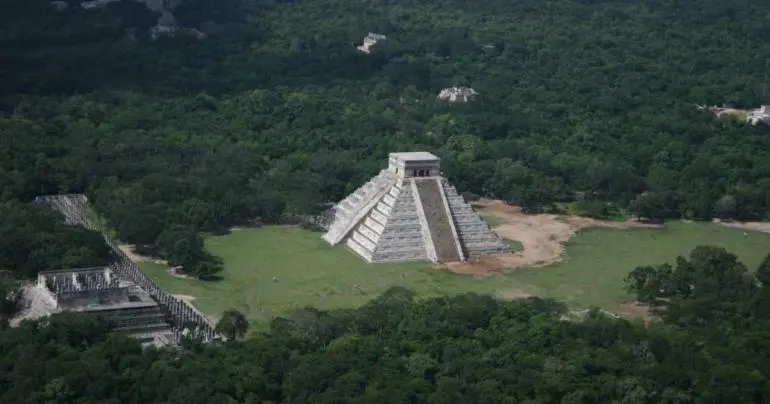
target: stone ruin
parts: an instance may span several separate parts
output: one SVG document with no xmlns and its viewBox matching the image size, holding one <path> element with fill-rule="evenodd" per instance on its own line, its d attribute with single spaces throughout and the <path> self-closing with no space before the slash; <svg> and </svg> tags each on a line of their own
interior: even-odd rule
<svg viewBox="0 0 770 404">
<path fill-rule="evenodd" d="M 118 279 L 121 285 L 129 285 L 129 290 L 127 299 L 135 304 L 137 300 L 151 304 L 145 297 L 149 297 L 170 325 L 173 334 L 171 340 L 165 341 L 161 338 L 154 340 L 156 344 L 178 344 L 191 325 L 202 342 L 216 342 L 224 338 L 215 331 L 215 325 L 203 314 L 187 302 L 165 292 L 147 276 L 137 264 L 131 260 L 115 241 L 109 238 L 107 231 L 101 224 L 92 220 L 87 198 L 79 193 L 73 195 L 49 195 L 36 198 L 37 202 L 45 204 L 64 215 L 66 224 L 82 226 L 88 229 L 99 231 L 104 235 L 106 243 L 110 246 L 116 259 L 109 267 L 109 273 L 95 279 L 86 276 L 80 284 L 93 285 L 98 290 L 104 285 L 114 285 L 114 279 Z M 121 296 L 123 292 L 104 291 L 96 293 L 96 300 L 77 300 L 83 304 L 75 307 L 99 307 L 99 298 L 109 302 Z M 59 292 L 67 292 L 71 290 L 69 284 L 75 281 L 58 278 L 54 284 L 62 287 Z M 47 300 L 48 306 L 54 305 L 52 311 L 59 311 L 67 305 L 67 295 L 63 295 L 65 305 L 58 309 L 59 301 L 53 296 Z M 44 312 L 45 307 L 36 306 L 39 310 L 28 310 L 34 312 Z M 132 333 L 136 337 L 141 339 L 146 336 L 141 333 Z M 33 292 L 39 292 L 41 287 L 37 286 Z M 153 335 L 167 335 L 164 333 L 154 333 Z M 119 328 L 121 323 L 113 323 Z M 56 292 L 58 288 L 54 287 L 52 291 Z M 31 317 L 38 316 L 33 312 Z"/>
<path fill-rule="evenodd" d="M 109 267 L 100 267 L 66 270 L 44 271 L 39 272 L 36 288 L 36 298 L 43 300 L 47 306 L 51 308 L 50 313 L 62 311 L 76 311 L 102 316 L 114 329 L 123 331 L 145 343 L 152 343 L 158 345 L 166 345 L 174 339 L 174 333 L 159 305 L 149 294 L 132 283 L 120 280 Z"/>
<path fill-rule="evenodd" d="M 153 12 L 161 13 L 155 25 L 148 30 L 152 40 L 164 35 L 172 36 L 178 32 L 187 32 L 198 38 L 204 38 L 205 34 L 198 30 L 193 28 L 180 27 L 177 22 L 172 12 L 176 8 L 183 3 L 183 0 L 132 0 L 135 2 L 142 3 L 149 10 Z M 118 2 L 123 0 L 91 0 L 80 2 L 80 8 L 87 10 L 101 9 L 112 3 Z M 61 10 L 66 9 L 68 3 L 59 1 L 50 2 L 56 9 Z"/>
<path fill-rule="evenodd" d="M 756 125 L 762 123 L 770 125 L 770 105 L 760 105 L 760 107 L 755 109 L 741 109 L 726 107 L 727 106 L 719 107 L 715 106 L 707 107 L 704 105 L 698 105 L 696 109 L 703 110 L 707 109 L 720 118 L 726 115 L 735 114 L 740 117 L 744 118 L 746 122 L 752 125 Z"/>
<path fill-rule="evenodd" d="M 369 54 L 371 51 L 371 47 L 381 40 L 387 39 L 385 35 L 373 33 L 370 32 L 363 40 L 363 44 L 357 47 L 358 50 L 364 53 Z"/>
<path fill-rule="evenodd" d="M 467 102 L 480 93 L 476 92 L 473 88 L 467 87 L 451 87 L 441 90 L 437 97 L 442 100 L 453 102 Z"/>
<path fill-rule="evenodd" d="M 66 1 L 58 0 L 54 0 L 56 1 L 51 1 L 50 4 L 56 11 L 62 11 L 67 10 L 69 6 L 67 2 Z"/>
<path fill-rule="evenodd" d="M 510 246 L 493 231 L 443 176 L 440 170 L 440 159 L 431 153 L 423 152 L 390 153 L 388 167 L 327 212 L 326 233 L 321 237 L 332 245 L 344 243 L 368 262 L 427 260 L 434 262 L 446 262 L 461 261 L 489 254 L 510 252 Z"/>
</svg>

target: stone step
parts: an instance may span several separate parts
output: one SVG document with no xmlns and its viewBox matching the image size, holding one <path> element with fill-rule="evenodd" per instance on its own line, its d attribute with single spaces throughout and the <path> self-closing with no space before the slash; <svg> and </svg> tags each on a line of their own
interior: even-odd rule
<svg viewBox="0 0 770 404">
<path fill-rule="evenodd" d="M 372 252 L 376 250 L 376 245 L 370 240 L 357 231 L 355 232 L 354 232 L 351 238 L 363 247 L 368 251 Z"/>
<path fill-rule="evenodd" d="M 411 252 L 391 253 L 387 253 L 377 254 L 373 256 L 372 260 L 377 262 L 400 261 L 425 260 L 426 258 L 424 251 L 418 252 Z"/>
<path fill-rule="evenodd" d="M 422 242 L 421 238 L 415 238 L 411 239 L 405 238 L 406 239 L 394 240 L 383 240 L 381 239 L 375 251 L 380 251 L 386 249 L 397 248 L 395 249 L 402 248 L 412 247 L 417 248 L 422 248 Z"/>
<path fill-rule="evenodd" d="M 372 262 L 372 253 L 359 244 L 350 237 L 345 244 L 354 251 L 365 260 L 368 262 Z"/>
<path fill-rule="evenodd" d="M 367 239 L 374 243 L 376 245 L 377 243 L 380 239 L 380 235 L 372 230 L 365 226 L 359 226 L 355 231 L 359 233 Z"/>
<path fill-rule="evenodd" d="M 492 241 L 474 240 L 463 244 L 466 249 L 489 248 L 506 248 L 508 247 L 507 243 L 497 240 Z"/>
<path fill-rule="evenodd" d="M 462 260 L 459 252 L 457 249 L 452 229 L 450 222 L 451 218 L 447 216 L 444 202 L 441 193 L 438 182 L 434 180 L 416 180 L 415 182 L 430 233 L 436 252 L 436 257 L 439 262 L 454 262 Z"/>
<path fill-rule="evenodd" d="M 408 238 L 415 237 L 421 237 L 421 229 L 417 226 L 407 228 L 403 231 L 395 231 L 388 229 L 381 234 L 381 239 L 385 240 L 389 240 L 410 237 Z"/>
<path fill-rule="evenodd" d="M 425 256 L 425 249 L 421 246 L 416 246 L 413 245 L 409 246 L 400 246 L 384 247 L 377 250 L 373 257 L 377 256 L 388 255 L 413 254 L 417 254 L 420 255 Z"/>
</svg>

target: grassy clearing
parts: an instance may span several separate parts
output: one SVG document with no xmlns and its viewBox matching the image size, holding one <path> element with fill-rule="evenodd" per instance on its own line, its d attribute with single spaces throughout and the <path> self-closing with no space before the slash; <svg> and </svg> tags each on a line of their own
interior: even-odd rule
<svg viewBox="0 0 770 404">
<path fill-rule="evenodd" d="M 308 306 L 326 309 L 358 306 L 392 286 L 402 286 L 410 288 L 422 296 L 462 293 L 468 291 L 499 296 L 516 296 L 524 293 L 557 298 L 579 307 L 599 306 L 611 309 L 630 298 L 622 291 L 622 278 L 636 266 L 673 262 L 676 256 L 686 254 L 697 245 L 710 244 L 728 248 L 753 269 L 770 250 L 770 234 L 750 232 L 748 237 L 742 236 L 744 231 L 711 224 L 671 223 L 663 230 L 637 230 L 627 231 L 604 229 L 584 230 L 567 245 L 568 259 L 564 262 L 543 268 L 523 269 L 482 279 L 477 279 L 436 271 L 428 263 L 367 264 L 343 246 L 331 248 L 316 233 L 298 228 L 276 227 L 242 230 L 229 235 L 206 238 L 206 249 L 224 260 L 225 270 L 221 281 L 205 282 L 172 277 L 161 264 L 145 263 L 141 265 L 161 287 L 171 293 L 192 295 L 197 299 L 192 303 L 209 315 L 217 316 L 226 309 L 235 308 L 242 311 L 260 326 L 275 315 Z"/>
<path fill-rule="evenodd" d="M 511 248 L 511 252 L 517 252 L 523 250 L 524 248 L 523 244 L 519 241 L 506 238 L 502 238 Z"/>
<path fill-rule="evenodd" d="M 483 219 L 490 227 L 494 228 L 499 226 L 505 223 L 505 220 L 496 215 L 481 213 L 480 215 Z"/>
<path fill-rule="evenodd" d="M 628 211 L 614 204 L 605 202 L 595 201 L 578 200 L 567 203 L 557 203 L 554 205 L 555 209 L 552 213 L 564 215 L 569 215 L 591 217 L 598 219 L 621 221 L 625 221 L 629 219 L 630 215 Z"/>
<path fill-rule="evenodd" d="M 165 290 L 171 293 L 191 295 L 195 297 L 194 306 L 215 317 L 228 308 L 235 308 L 247 314 L 250 319 L 260 322 L 281 313 L 308 306 L 326 309 L 358 306 L 395 285 L 408 287 L 425 296 L 433 296 L 445 293 L 460 293 L 467 290 L 464 277 L 435 270 L 427 263 L 367 264 L 343 246 L 332 248 L 321 239 L 318 233 L 292 227 L 268 227 L 240 231 L 224 236 L 206 238 L 206 249 L 224 260 L 225 270 L 220 281 L 208 282 L 177 278 L 167 274 L 165 266 L 152 263 L 141 263 L 142 268 Z"/>
<path fill-rule="evenodd" d="M 678 255 L 687 255 L 697 245 L 711 245 L 723 247 L 735 254 L 753 271 L 770 251 L 770 234 L 749 231 L 748 237 L 743 237 L 743 231 L 709 223 L 694 223 L 674 222 L 666 225 L 665 229 L 626 230 L 598 229 L 586 229 L 567 243 L 567 260 L 545 268 L 521 269 L 510 273 L 505 276 L 508 281 L 523 285 L 522 289 L 532 294 L 555 297 L 577 306 L 597 306 L 610 308 L 630 297 L 622 290 L 623 279 L 629 271 L 639 266 L 660 264 L 664 262 L 673 262 Z"/>
<path fill-rule="evenodd" d="M 722 114 L 721 118 L 726 119 L 731 119 L 741 123 L 748 121 L 748 112 L 743 110 L 733 110 L 731 111 L 726 111 Z"/>
</svg>

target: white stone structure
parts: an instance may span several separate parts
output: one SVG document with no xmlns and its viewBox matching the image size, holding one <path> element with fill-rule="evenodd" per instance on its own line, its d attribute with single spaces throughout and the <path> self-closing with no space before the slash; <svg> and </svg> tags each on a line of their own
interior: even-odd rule
<svg viewBox="0 0 770 404">
<path fill-rule="evenodd" d="M 104 318 L 113 329 L 124 331 L 146 344 L 163 345 L 170 343 L 174 338 L 172 329 L 158 303 L 144 290 L 132 283 L 121 279 L 108 267 L 97 267 L 39 272 L 36 287 L 28 288 L 25 296 L 32 311 L 26 317 L 32 318 L 64 311 L 73 311 L 97 315 Z"/>
<path fill-rule="evenodd" d="M 511 249 L 472 209 L 440 173 L 440 158 L 428 152 L 410 152 L 406 153 L 390 153 L 389 166 L 349 196 L 332 208 L 332 219 L 323 238 L 332 245 L 344 243 L 368 262 L 419 260 L 429 260 L 435 262 L 446 262 L 461 261 L 482 255 L 507 252 Z"/>
<path fill-rule="evenodd" d="M 473 89 L 468 87 L 452 87 L 441 90 L 437 98 L 448 101 L 453 102 L 459 102 L 457 101 L 467 102 L 475 96 L 480 94 Z"/>
<path fill-rule="evenodd" d="M 372 51 L 369 49 L 379 41 L 386 39 L 385 35 L 373 33 L 370 32 L 363 40 L 363 44 L 356 48 L 362 52 L 368 54 Z"/>
<path fill-rule="evenodd" d="M 760 122 L 770 123 L 770 106 L 766 105 L 762 105 L 759 109 L 749 110 L 747 116 L 747 120 L 750 124 L 755 125 Z"/>
<path fill-rule="evenodd" d="M 724 107 L 719 107 L 715 106 L 707 107 L 704 105 L 698 105 L 696 106 L 699 110 L 703 110 L 707 109 L 712 112 L 718 117 L 734 114 L 739 117 L 745 117 L 745 122 L 755 125 L 761 122 L 766 124 L 770 124 L 770 105 L 761 105 L 760 108 L 754 109 L 748 109 L 748 110 Z"/>
<path fill-rule="evenodd" d="M 180 4 L 182 3 L 182 0 L 133 0 L 136 2 L 142 3 L 150 10 L 156 12 L 162 12 L 172 10 Z M 81 8 L 86 9 L 102 8 L 108 4 L 121 1 L 122 0 L 92 0 L 90 1 L 85 1 L 80 3 Z"/>
<path fill-rule="evenodd" d="M 62 11 L 67 10 L 69 6 L 67 2 L 59 0 L 56 1 L 52 1 L 51 0 L 50 5 L 58 11 Z"/>
<path fill-rule="evenodd" d="M 121 0 L 92 0 L 94 1 L 89 1 L 81 2 L 80 4 L 81 8 L 86 9 L 93 9 L 105 7 L 107 4 L 119 1 Z"/>
</svg>

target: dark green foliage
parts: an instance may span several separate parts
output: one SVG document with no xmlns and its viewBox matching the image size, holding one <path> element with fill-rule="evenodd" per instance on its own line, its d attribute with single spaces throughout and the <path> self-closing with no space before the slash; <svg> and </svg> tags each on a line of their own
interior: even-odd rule
<svg viewBox="0 0 770 404">
<path fill-rule="evenodd" d="M 39 271 L 44 270 L 87 267 L 106 265 L 111 258 L 111 251 L 99 232 L 87 230 L 81 227 L 64 225 L 62 216 L 45 206 L 34 204 L 24 204 L 12 201 L 0 202 L 0 254 L 0 270 L 8 271 L 17 276 L 27 278 L 35 277 Z"/>
<path fill-rule="evenodd" d="M 727 102 L 750 107 L 765 101 L 761 83 L 765 65 L 768 2 L 703 0 L 695 6 L 675 1 L 429 1 L 373 2 L 247 0 L 190 0 L 175 11 L 180 23 L 206 32 L 203 41 L 187 35 L 150 41 L 146 30 L 158 17 L 135 2 L 123 1 L 101 10 L 54 12 L 48 1 L 0 1 L 0 268 L 28 278 L 41 269 L 103 264 L 109 253 L 98 234 L 66 226 L 45 208 L 22 204 L 41 194 L 84 191 L 121 241 L 159 250 L 172 261 L 202 276 L 216 271 L 219 263 L 202 252 L 199 234 L 247 222 L 303 221 L 325 202 L 341 199 L 379 170 L 388 152 L 423 149 L 440 154 L 445 172 L 462 192 L 502 198 L 529 211 L 553 210 L 567 201 L 585 216 L 613 216 L 623 207 L 645 219 L 770 219 L 770 139 L 767 126 L 749 127 L 696 110 L 695 105 Z M 342 402 L 509 403 L 546 402 L 737 403 L 770 401 L 770 300 L 767 261 L 754 274 L 724 250 L 703 246 L 675 263 L 635 269 L 628 277 L 628 290 L 662 314 L 663 323 L 645 327 L 591 313 L 581 324 L 559 321 L 568 308 L 548 300 L 501 302 L 475 294 L 416 302 L 407 290 L 393 290 L 359 309 L 333 312 L 306 309 L 289 318 L 274 319 L 269 332 L 219 348 L 201 348 L 193 331 L 184 351 L 144 350 L 124 336 L 107 334 L 106 323 L 69 313 L 9 330 L 0 318 L 0 403 L 59 402 L 100 403 L 338 403 Z M 482 94 L 472 103 L 454 104 L 435 101 L 439 89 L 469 84 Z M 362 55 L 352 46 L 371 30 L 389 35 L 370 55 Z M 244 332 L 241 326 L 227 328 L 234 337 Z M 16 289 L 6 282 L 0 293 Z"/>
<path fill-rule="evenodd" d="M 243 337 L 248 329 L 249 325 L 248 321 L 244 315 L 244 314 L 234 309 L 230 309 L 225 311 L 217 323 L 216 328 L 217 332 L 218 332 L 225 336 L 230 340 L 234 340 Z"/>
<path fill-rule="evenodd" d="M 94 319 L 72 314 L 56 315 L 39 323 L 29 322 L 0 334 L 0 401 L 10 404 L 54 400 L 89 402 L 152 403 L 156 402 L 203 403 L 217 402 L 328 403 L 351 402 L 401 403 L 618 402 L 651 403 L 699 402 L 767 402 L 770 351 L 767 313 L 751 309 L 758 293 L 764 290 L 752 282 L 751 274 L 727 252 L 713 247 L 697 247 L 688 259 L 680 258 L 674 270 L 658 268 L 634 271 L 633 277 L 641 279 L 643 273 L 662 270 L 657 293 L 647 288 L 647 300 L 666 297 L 664 322 L 645 325 L 607 317 L 594 309 L 579 322 L 561 320 L 568 308 L 555 302 L 536 298 L 507 302 L 473 294 L 416 301 L 410 291 L 396 287 L 358 309 L 325 312 L 312 309 L 301 310 L 291 317 L 275 319 L 269 331 L 220 347 L 202 347 L 191 331 L 182 351 L 140 349 L 138 343 L 117 335 L 107 335 L 106 325 Z M 243 315 L 232 309 L 224 314 L 217 328 L 235 338 L 245 332 Z"/>
<path fill-rule="evenodd" d="M 737 260 L 736 256 L 720 248 L 701 246 L 691 252 L 689 260 L 682 257 L 678 258 L 675 266 L 665 264 L 655 267 L 640 267 L 631 272 L 626 280 L 628 291 L 636 295 L 639 301 L 657 309 L 668 322 L 684 322 L 694 325 L 705 325 L 710 318 L 738 312 L 735 303 L 748 296 L 754 296 L 760 288 L 753 273 Z"/>
<path fill-rule="evenodd" d="M 9 274 L 0 274 L 0 323 L 5 319 L 10 318 L 19 309 L 20 297 L 20 290 L 18 287 L 18 282 Z"/>
<path fill-rule="evenodd" d="M 757 279 L 761 282 L 763 286 L 766 285 L 770 285 L 770 254 L 768 254 L 757 269 L 756 274 Z"/>
<path fill-rule="evenodd" d="M 65 224 L 61 215 L 44 205 L 32 203 L 22 203 L 14 200 L 4 201 L 0 198 L 0 326 L 18 310 L 21 297 L 20 282 L 35 278 L 39 271 L 100 266 L 106 265 L 111 261 L 112 255 L 111 250 L 100 233 L 77 226 L 70 226 Z"/>
<path fill-rule="evenodd" d="M 388 151 L 426 149 L 442 156 L 445 172 L 462 191 L 505 199 L 531 212 L 553 211 L 553 203 L 578 201 L 577 209 L 588 216 L 618 216 L 620 207 L 645 218 L 746 219 L 770 217 L 770 138 L 767 127 L 754 128 L 720 120 L 695 108 L 696 103 L 758 106 L 766 51 L 762 41 L 767 3 L 743 0 L 726 7 L 722 1 L 708 0 L 689 10 L 674 2 L 488 1 L 471 6 L 451 0 L 425 2 L 344 4 L 333 1 L 197 1 L 186 1 L 174 12 L 181 25 L 203 30 L 208 36 L 200 41 L 184 35 L 151 41 L 146 32 L 157 16 L 133 2 L 119 2 L 97 12 L 73 8 L 59 14 L 41 1 L 1 6 L 0 43 L 7 63 L 0 100 L 0 190 L 5 198 L 31 199 L 41 193 L 86 192 L 123 242 L 151 246 L 163 231 L 181 225 L 195 231 L 217 231 L 245 221 L 297 221 L 351 192 L 381 167 Z M 461 105 L 435 101 L 436 92 L 450 85 L 471 85 L 482 94 L 473 102 Z M 360 54 L 352 45 L 372 30 L 389 35 L 368 55 Z"/>
<path fill-rule="evenodd" d="M 163 231 L 155 242 L 159 253 L 163 255 L 168 261 L 171 266 L 181 266 L 183 271 L 199 277 L 205 279 L 210 277 L 223 269 L 222 264 L 220 259 L 211 255 L 205 250 L 202 236 L 188 228 L 180 226 L 168 227 Z"/>
</svg>

